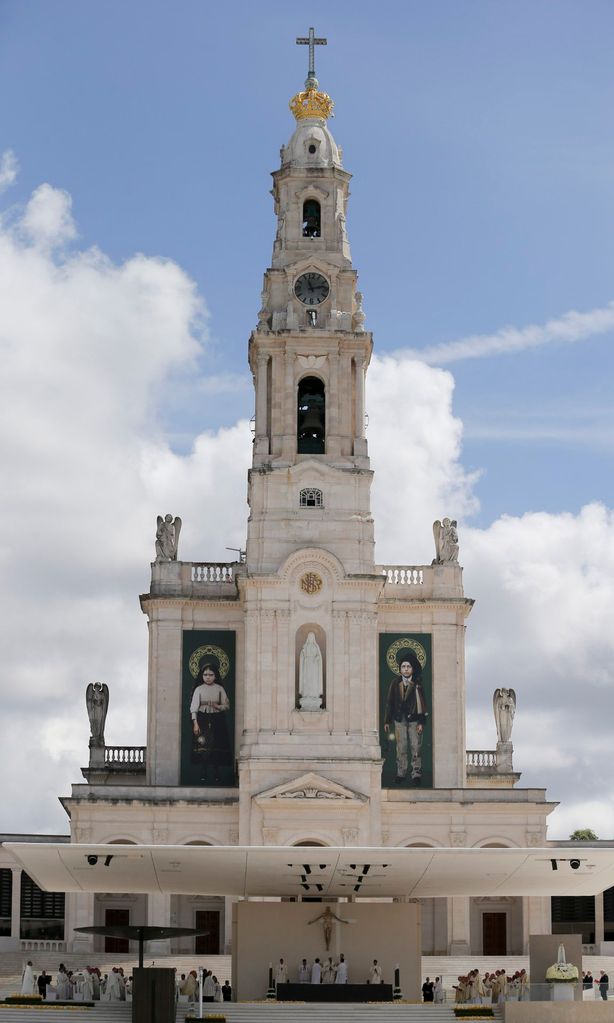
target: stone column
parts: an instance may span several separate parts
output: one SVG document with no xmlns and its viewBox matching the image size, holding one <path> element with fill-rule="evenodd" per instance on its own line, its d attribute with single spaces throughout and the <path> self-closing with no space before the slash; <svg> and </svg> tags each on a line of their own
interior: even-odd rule
<svg viewBox="0 0 614 1023">
<path fill-rule="evenodd" d="M 223 954 L 228 955 L 232 953 L 232 926 L 233 904 L 238 901 L 236 897 L 224 896 L 224 929 L 222 945 L 223 945 Z M 219 982 L 223 984 L 223 979 L 218 977 Z M 224 979 L 230 979 L 230 977 Z"/>
<path fill-rule="evenodd" d="M 523 896 L 522 901 L 523 954 L 529 955 L 529 939 L 532 934 L 538 934 L 543 935 L 551 933 L 551 902 L 550 897 L 536 896 Z"/>
<path fill-rule="evenodd" d="M 262 701 L 262 694 L 253 682 L 259 678 L 259 672 L 252 672 L 252 685 L 243 685 L 243 716 L 244 725 L 241 746 L 247 742 L 251 744 L 254 740 L 261 726 L 260 714 Z M 257 664 L 260 652 L 259 613 L 255 608 L 251 607 L 245 611 L 244 663 L 247 669 L 248 661 L 251 666 Z"/>
<path fill-rule="evenodd" d="M 470 938 L 470 897 L 453 897 L 448 900 L 448 954 L 452 956 L 462 956 L 469 955 L 471 951 Z"/>
<path fill-rule="evenodd" d="M 604 940 L 604 902 L 603 891 L 595 895 L 595 954 L 601 955 L 601 945 Z"/>
<path fill-rule="evenodd" d="M 11 913 L 11 938 L 20 940 L 21 934 L 21 884 L 22 868 L 17 866 L 11 866 L 12 876 L 12 890 Z"/>
<path fill-rule="evenodd" d="M 284 385 L 282 399 L 284 403 L 283 410 L 283 425 L 282 458 L 293 462 L 296 449 L 296 390 L 294 382 L 294 367 L 295 357 L 293 352 L 286 350 L 284 365 Z"/>
<path fill-rule="evenodd" d="M 365 423 L 364 391 L 365 377 L 365 373 L 364 369 L 365 361 L 363 356 L 354 356 L 355 374 L 355 418 L 354 435 L 356 440 L 360 440 L 364 439 Z"/>
<path fill-rule="evenodd" d="M 349 450 L 343 450 L 343 454 L 351 454 L 351 445 L 354 432 L 354 424 L 352 423 L 351 384 L 352 362 L 350 354 L 342 351 L 339 361 L 339 382 L 338 397 L 339 419 L 339 431 L 342 438 L 344 449 L 347 444 Z"/>
<path fill-rule="evenodd" d="M 262 454 L 269 454 L 269 449 L 267 431 L 267 382 L 269 355 L 264 352 L 259 352 L 256 359 L 257 364 L 255 386 L 256 392 L 255 399 L 255 453 Z"/>
<path fill-rule="evenodd" d="M 87 954 L 94 952 L 94 935 L 74 933 L 73 928 L 81 926 L 91 926 L 100 921 L 95 921 L 95 893 L 81 892 L 79 893 L 69 893 L 67 901 L 68 913 L 68 927 L 64 927 L 67 940 L 67 947 L 73 952 Z"/>
<path fill-rule="evenodd" d="M 338 351 L 331 351 L 329 358 L 330 373 L 326 399 L 326 452 L 328 456 L 337 457 L 341 454 L 340 432 L 339 375 L 339 356 Z"/>
<path fill-rule="evenodd" d="M 156 892 L 150 892 L 147 896 L 147 926 L 169 926 L 171 913 L 171 894 Z M 147 942 L 145 950 L 147 956 L 154 959 L 158 956 L 170 956 L 170 938 Z"/>
</svg>

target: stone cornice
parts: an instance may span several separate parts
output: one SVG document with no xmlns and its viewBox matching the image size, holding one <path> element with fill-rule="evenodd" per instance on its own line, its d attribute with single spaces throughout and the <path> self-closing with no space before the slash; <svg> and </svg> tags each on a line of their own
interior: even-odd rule
<svg viewBox="0 0 614 1023">
<path fill-rule="evenodd" d="M 242 606 L 241 595 L 236 593 L 232 598 L 207 597 L 206 594 L 157 596 L 147 593 L 139 595 L 139 600 L 143 611 L 146 612 L 146 605 L 148 609 L 155 607 L 175 607 L 178 605 L 183 605 L 187 606 L 196 603 L 203 603 L 210 607 L 217 607 L 226 608 L 230 606 L 236 608 Z"/>
<path fill-rule="evenodd" d="M 405 599 L 405 594 L 399 594 L 399 598 L 381 598 L 378 602 L 378 613 L 386 612 L 392 613 L 401 605 L 411 604 L 417 607 L 428 609 L 439 609 L 462 610 L 464 617 L 468 616 L 475 603 L 474 599 L 461 597 L 455 598 L 438 597 L 420 598 L 408 593 Z"/>
<path fill-rule="evenodd" d="M 485 809 L 494 812 L 525 814 L 528 809 L 536 809 L 541 813 L 545 812 L 550 813 L 558 806 L 557 802 L 547 801 L 544 789 L 500 789 L 454 788 L 456 789 L 394 790 L 382 790 L 382 812 L 393 812 L 402 807 L 419 805 L 421 812 L 440 813 L 444 811 L 452 813 L 461 813 L 481 812 Z"/>
</svg>

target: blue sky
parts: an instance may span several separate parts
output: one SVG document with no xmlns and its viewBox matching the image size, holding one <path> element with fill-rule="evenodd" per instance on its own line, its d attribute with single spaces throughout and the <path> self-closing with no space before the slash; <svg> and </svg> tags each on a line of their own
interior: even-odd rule
<svg viewBox="0 0 614 1023">
<path fill-rule="evenodd" d="M 98 678 L 111 686 L 108 743 L 144 743 L 147 635 L 135 595 L 147 589 L 156 513 L 182 515 L 182 558 L 221 560 L 245 542 L 245 488 L 253 397 L 246 356 L 275 232 L 270 176 L 294 127 L 287 103 L 306 77 L 306 49 L 293 43 L 312 26 L 330 42 L 316 52 L 318 77 L 337 105 L 331 128 L 353 176 L 347 227 L 375 348 L 367 392 L 378 563 L 428 564 L 433 556 L 432 519 L 458 516 L 467 595 L 476 598 L 467 633 L 468 749 L 493 748 L 492 689 L 507 684 L 519 692 L 514 742 L 523 785 L 543 786 L 564 805 L 554 816 L 556 837 L 583 825 L 614 834 L 614 797 L 601 791 L 611 767 L 611 721 L 614 714 L 614 481 L 613 462 L 614 212 L 614 5 L 528 2 L 346 3 L 248 3 L 0 0 L 0 442 L 5 482 L 5 530 L 0 537 L 3 691 L 0 750 L 10 830 L 63 829 L 66 821 L 55 797 L 77 779 L 87 754 L 84 684 Z M 23 784 L 38 792 L 37 806 L 22 799 Z M 46 709 L 33 725 L 32 692 Z M 44 779 L 30 751 L 46 756 Z"/>
<path fill-rule="evenodd" d="M 70 192 L 83 245 L 96 244 L 117 261 L 137 251 L 174 258 L 195 280 L 207 300 L 213 344 L 202 364 L 203 372 L 246 372 L 246 341 L 257 314 L 262 272 L 269 261 L 274 227 L 268 175 L 293 127 L 286 100 L 302 85 L 307 51 L 293 42 L 312 23 L 330 42 L 316 51 L 320 82 L 337 102 L 332 127 L 353 177 L 349 230 L 377 352 L 429 346 L 510 326 L 540 324 L 569 312 L 604 308 L 614 296 L 614 137 L 611 129 L 614 89 L 610 45 L 614 24 L 612 4 L 456 2 L 310 5 L 307 16 L 300 5 L 191 2 L 22 3 L 1 3 L 0 89 L 10 101 L 1 114 L 2 133 L 22 168 L 10 202 L 24 201 L 42 179 Z M 503 512 L 577 510 L 586 500 L 612 499 L 614 427 L 611 405 L 612 335 L 611 331 L 576 344 L 550 344 L 520 353 L 460 361 L 451 366 L 456 382 L 454 408 L 465 424 L 464 463 L 482 472 L 475 524 L 486 525 Z M 209 395 L 206 409 L 183 390 L 167 392 L 167 419 L 178 447 L 189 445 L 193 433 L 252 412 L 248 376 L 244 392 Z"/>
</svg>

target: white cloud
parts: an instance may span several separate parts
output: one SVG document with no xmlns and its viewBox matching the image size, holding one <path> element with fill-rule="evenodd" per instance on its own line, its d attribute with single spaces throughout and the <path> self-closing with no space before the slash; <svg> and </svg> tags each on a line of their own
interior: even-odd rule
<svg viewBox="0 0 614 1023">
<path fill-rule="evenodd" d="M 614 634 L 611 627 L 611 610 L 614 605 L 614 514 L 599 504 L 585 506 L 578 515 L 534 513 L 517 518 L 503 517 L 486 530 L 465 529 L 461 535 L 466 594 L 480 597 L 469 621 L 467 649 L 468 741 L 469 748 L 493 748 L 496 736 L 490 708 L 493 689 L 509 685 L 517 691 L 518 707 L 514 729 L 515 763 L 523 772 L 521 785 L 549 786 L 549 797 L 577 807 L 574 827 L 591 826 L 583 812 L 585 798 L 610 774 L 611 750 L 610 723 L 614 709 Z M 606 786 L 601 795 L 605 820 L 614 817 L 614 798 Z M 558 811 L 552 824 L 561 838 L 560 822 L 570 820 L 568 809 L 565 816 Z M 596 830 L 603 836 L 603 824 Z"/>
<path fill-rule="evenodd" d="M 33 826 L 18 791 L 46 792 L 37 827 L 65 828 L 65 816 L 55 801 L 56 792 L 66 792 L 87 757 L 88 730 L 84 696 L 86 682 L 101 678 L 111 684 L 108 741 L 143 742 L 145 719 L 146 633 L 135 595 L 146 588 L 157 512 L 173 505 L 178 496 L 165 488 L 174 483 L 160 468 L 170 456 L 158 427 L 155 406 L 159 384 L 177 367 L 189 368 L 204 339 L 204 306 L 192 281 L 172 262 L 137 256 L 118 266 L 96 250 L 72 252 L 54 248 L 74 237 L 69 196 L 43 185 L 34 194 L 21 220 L 0 231 L 0 355 L 4 369 L 0 378 L 0 442 L 3 454 L 4 508 L 8 523 L 0 538 L 0 598 L 3 620 L 3 713 L 0 729 L 6 781 L 5 799 L 14 794 L 13 810 L 22 821 L 6 821 L 11 828 Z M 41 762 L 53 759 L 41 780 Z"/>
<path fill-rule="evenodd" d="M 46 246 L 60 245 L 76 237 L 76 229 L 71 212 L 72 200 L 68 193 L 45 183 L 38 187 L 31 197 L 21 220 L 21 229 L 34 243 Z"/>
<path fill-rule="evenodd" d="M 432 368 L 405 356 L 399 357 L 373 357 L 368 376 L 369 447 L 372 464 L 376 469 L 373 493 L 373 508 L 376 526 L 376 556 L 379 563 L 399 563 L 430 564 L 434 554 L 432 522 L 446 515 L 459 518 L 467 517 L 478 506 L 473 490 L 477 475 L 466 473 L 461 464 L 462 422 L 452 414 L 453 378 L 449 372 Z"/>
<path fill-rule="evenodd" d="M 614 328 L 614 302 L 610 302 L 606 307 L 594 309 L 584 313 L 572 310 L 541 325 L 531 324 L 521 328 L 508 326 L 486 335 L 473 335 L 460 339 L 435 345 L 419 350 L 407 350 L 404 354 L 421 360 L 429 364 L 444 365 L 460 360 L 480 358 L 508 353 L 518 352 L 552 343 L 573 343 L 586 340 L 610 331 Z"/>
<path fill-rule="evenodd" d="M 18 162 L 14 152 L 10 149 L 6 149 L 0 158 L 0 194 L 8 189 L 16 180 L 19 169 Z"/>
</svg>

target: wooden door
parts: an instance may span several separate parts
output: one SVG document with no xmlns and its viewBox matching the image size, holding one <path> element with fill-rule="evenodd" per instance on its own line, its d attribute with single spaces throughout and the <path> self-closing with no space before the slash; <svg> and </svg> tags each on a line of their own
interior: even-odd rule
<svg viewBox="0 0 614 1023">
<path fill-rule="evenodd" d="M 195 927 L 200 930 L 205 930 L 209 933 L 201 935 L 195 937 L 195 954 L 203 955 L 207 954 L 214 955 L 219 955 L 219 949 L 220 915 L 219 911 L 196 911 L 195 916 Z"/>
<path fill-rule="evenodd" d="M 507 955 L 507 914 L 504 912 L 494 912 L 490 913 L 484 913 L 482 919 L 483 943 L 483 955 L 494 956 L 503 956 Z"/>
<path fill-rule="evenodd" d="M 105 926 L 129 925 L 130 921 L 130 911 L 127 909 L 106 909 L 105 914 Z M 129 953 L 129 939 L 107 936 L 105 936 L 105 946 L 104 951 L 110 953 Z"/>
</svg>

